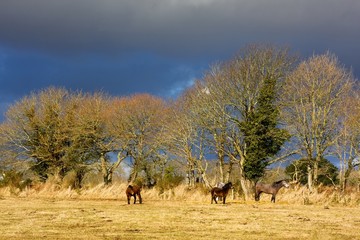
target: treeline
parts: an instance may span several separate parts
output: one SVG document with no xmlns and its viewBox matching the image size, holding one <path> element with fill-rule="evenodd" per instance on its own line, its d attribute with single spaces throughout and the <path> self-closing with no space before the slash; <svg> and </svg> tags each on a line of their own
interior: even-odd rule
<svg viewBox="0 0 360 240">
<path fill-rule="evenodd" d="M 333 54 L 316 55 L 302 61 L 292 55 L 288 49 L 265 45 L 250 45 L 230 60 L 211 66 L 204 76 L 174 101 L 169 101 L 147 94 L 140 94 L 124 97 L 112 97 L 102 93 L 93 94 L 69 91 L 62 88 L 50 88 L 33 93 L 10 106 L 0 127 L 1 164 L 4 171 L 17 168 L 17 163 L 27 163 L 29 168 L 41 182 L 55 176 L 60 182 L 70 172 L 75 173 L 76 187 L 80 187 L 85 175 L 91 171 L 101 172 L 105 184 L 110 184 L 117 168 L 125 161 L 130 164 L 131 170 L 129 180 L 133 182 L 141 180 L 142 184 L 150 186 L 167 182 L 179 182 L 186 177 L 188 185 L 194 185 L 199 178 L 207 186 L 214 185 L 214 179 L 209 177 L 209 171 L 217 171 L 217 181 L 227 182 L 234 174 L 245 196 L 249 196 L 252 184 L 263 177 L 268 166 L 274 163 L 291 159 L 302 159 L 293 162 L 291 170 L 294 179 L 304 182 L 304 175 L 310 191 L 318 185 L 324 159 L 329 156 L 336 158 L 340 166 L 339 178 L 341 187 L 345 189 L 350 174 L 359 163 L 360 111 L 359 84 L 348 70 L 344 68 Z"/>
</svg>

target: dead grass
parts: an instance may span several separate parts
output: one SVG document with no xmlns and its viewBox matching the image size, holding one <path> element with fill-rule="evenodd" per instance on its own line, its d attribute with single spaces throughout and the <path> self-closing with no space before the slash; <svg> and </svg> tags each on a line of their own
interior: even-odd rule
<svg viewBox="0 0 360 240">
<path fill-rule="evenodd" d="M 62 188 L 53 184 L 45 184 L 21 191 L 19 189 L 8 187 L 0 188 L 0 197 L 26 197 L 35 198 L 58 199 L 73 199 L 96 200 L 114 200 L 125 201 L 126 197 L 125 192 L 127 185 L 126 183 L 116 183 L 109 186 L 105 186 L 101 184 L 94 187 L 84 188 L 80 190 L 76 190 L 69 188 Z M 276 201 L 289 204 L 310 205 L 333 206 L 345 206 L 360 207 L 360 192 L 357 190 L 350 191 L 343 193 L 332 188 L 320 188 L 317 193 L 310 193 L 306 187 L 294 186 L 288 189 L 282 188 L 276 197 Z M 185 185 L 181 185 L 173 189 L 167 190 L 160 193 L 158 189 L 143 189 L 142 192 L 144 199 L 151 200 L 170 200 L 183 201 L 210 202 L 210 195 L 208 190 L 198 187 L 194 189 L 190 189 Z M 243 198 L 236 194 L 230 195 L 229 199 L 235 200 L 241 202 L 245 202 Z M 260 202 L 270 202 L 271 195 L 262 194 Z"/>
<path fill-rule="evenodd" d="M 124 200 L 46 199 L 3 197 L 0 201 L 0 208 L 2 213 L 0 217 L 0 239 L 174 239 L 297 239 L 359 239 L 360 215 L 360 209 L 351 207 L 327 207 L 316 205 L 297 205 L 282 203 L 273 204 L 265 202 L 255 203 L 256 202 L 243 203 L 232 201 L 225 205 L 219 204 L 218 205 L 193 201 L 170 201 L 166 200 L 154 201 L 144 199 L 144 204 L 128 205 Z"/>
<path fill-rule="evenodd" d="M 144 204 L 128 205 L 126 201 L 125 191 L 127 184 L 117 183 L 107 187 L 102 185 L 82 190 L 62 189 L 50 184 L 40 186 L 20 192 L 18 189 L 6 188 L 0 189 L 0 239 L 173 239 L 323 239 L 360 239 L 358 231 L 360 224 L 360 218 L 359 193 L 354 191 L 347 194 L 341 194 L 330 189 L 323 189 L 315 194 L 311 194 L 304 188 L 281 189 L 278 195 L 276 204 L 270 203 L 271 195 L 262 195 L 259 203 L 251 200 L 245 202 L 237 196 L 233 199 L 229 198 L 226 205 L 210 205 L 210 193 L 201 189 L 189 189 L 185 186 L 180 186 L 173 190 L 169 190 L 160 194 L 156 189 L 148 190 L 144 189 L 142 193 Z"/>
</svg>

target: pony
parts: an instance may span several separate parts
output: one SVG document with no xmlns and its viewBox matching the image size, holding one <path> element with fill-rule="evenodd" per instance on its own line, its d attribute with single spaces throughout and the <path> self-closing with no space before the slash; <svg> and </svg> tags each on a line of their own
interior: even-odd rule
<svg viewBox="0 0 360 240">
<path fill-rule="evenodd" d="M 129 185 L 126 190 L 126 192 L 128 204 L 130 204 L 130 199 L 133 195 L 134 199 L 134 204 L 136 204 L 136 195 L 137 195 L 139 199 L 139 203 L 141 204 L 142 202 L 142 198 L 140 193 L 141 191 L 141 187 L 140 187 L 136 185 Z"/>
<path fill-rule="evenodd" d="M 277 181 L 271 184 L 257 183 L 256 182 L 255 189 L 255 200 L 258 201 L 260 200 L 260 194 L 263 193 L 272 194 L 271 201 L 271 202 L 275 203 L 275 198 L 278 191 L 283 187 L 284 187 L 288 188 L 289 186 L 288 182 L 285 180 L 279 180 L 281 181 Z"/>
<path fill-rule="evenodd" d="M 216 204 L 218 203 L 216 199 L 218 197 L 222 197 L 223 203 L 224 204 L 225 204 L 226 198 L 230 189 L 234 188 L 233 187 L 231 182 L 229 182 L 222 187 L 223 188 L 216 187 L 212 188 L 211 191 L 211 203 L 212 205 L 214 200 Z"/>
</svg>

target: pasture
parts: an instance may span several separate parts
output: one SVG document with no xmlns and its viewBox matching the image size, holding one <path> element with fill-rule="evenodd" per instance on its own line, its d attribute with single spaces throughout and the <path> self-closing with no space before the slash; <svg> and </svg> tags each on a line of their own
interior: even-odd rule
<svg viewBox="0 0 360 240">
<path fill-rule="evenodd" d="M 360 239 L 360 207 L 308 205 L 294 204 L 284 202 L 270 203 L 268 197 L 263 201 L 258 202 L 250 201 L 246 203 L 229 199 L 226 204 L 210 204 L 210 195 L 207 201 L 153 200 L 144 199 L 142 204 L 128 205 L 126 199 L 86 199 L 56 198 L 15 197 L 7 196 L 0 198 L 0 239 L 173 239 L 314 239 Z"/>
</svg>

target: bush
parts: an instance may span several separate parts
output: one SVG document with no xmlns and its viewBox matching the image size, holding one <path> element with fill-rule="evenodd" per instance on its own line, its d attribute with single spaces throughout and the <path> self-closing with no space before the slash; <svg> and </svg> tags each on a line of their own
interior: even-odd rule
<svg viewBox="0 0 360 240">
<path fill-rule="evenodd" d="M 175 167 L 171 166 L 169 166 L 165 168 L 163 177 L 158 180 L 156 186 L 159 190 L 161 194 L 163 192 L 166 190 L 172 189 L 176 187 L 182 183 L 185 177 L 177 173 Z"/>
<path fill-rule="evenodd" d="M 0 181 L 0 187 L 6 187 L 6 186 L 10 187 L 14 187 L 19 189 L 22 190 L 29 186 L 31 186 L 32 182 L 32 180 L 24 177 L 24 173 L 13 170 L 7 170 L 9 171 L 4 171 L 2 175 L 2 179 Z"/>
<path fill-rule="evenodd" d="M 337 167 L 328 160 L 324 158 L 323 157 L 319 163 L 318 184 L 323 184 L 321 185 L 328 186 L 333 185 L 338 183 L 338 179 L 337 178 L 338 174 L 338 170 Z M 293 163 L 286 167 L 285 171 L 287 175 L 291 176 L 296 176 L 297 173 L 297 179 L 292 178 L 294 179 L 293 180 L 299 181 L 301 184 L 306 185 L 307 183 L 307 167 L 308 161 L 305 159 L 302 159 L 298 160 L 293 162 Z"/>
</svg>

